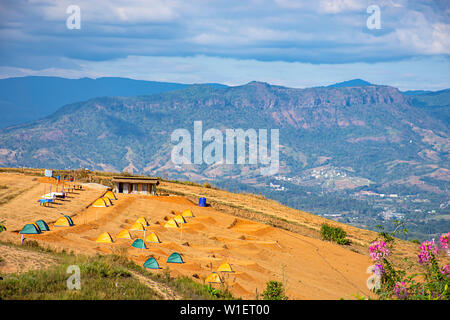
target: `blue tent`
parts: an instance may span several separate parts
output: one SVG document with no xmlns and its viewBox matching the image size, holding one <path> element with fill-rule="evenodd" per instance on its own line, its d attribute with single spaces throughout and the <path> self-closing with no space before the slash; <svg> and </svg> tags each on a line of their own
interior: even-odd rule
<svg viewBox="0 0 450 320">
<path fill-rule="evenodd" d="M 168 258 L 166 262 L 169 263 L 184 263 L 184 262 L 180 254 L 176 252 L 175 252 L 171 254 Z"/>
<path fill-rule="evenodd" d="M 154 257 L 151 257 L 147 259 L 143 265 L 143 267 L 151 269 L 158 269 L 160 268 L 158 263 Z"/>
</svg>

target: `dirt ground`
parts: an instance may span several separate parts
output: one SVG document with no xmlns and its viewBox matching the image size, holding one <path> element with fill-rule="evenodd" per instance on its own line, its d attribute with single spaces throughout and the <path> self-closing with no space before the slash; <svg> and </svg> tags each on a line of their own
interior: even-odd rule
<svg viewBox="0 0 450 320">
<path fill-rule="evenodd" d="M 42 219 L 49 223 L 50 231 L 37 235 L 27 235 L 26 238 L 38 241 L 42 246 L 84 254 L 111 253 L 125 254 L 141 266 L 148 257 L 154 256 L 162 268 L 151 272 L 160 272 L 168 266 L 172 276 L 184 275 L 202 281 L 223 262 L 229 262 L 235 272 L 220 274 L 225 284 L 235 296 L 245 299 L 253 299 L 265 290 L 265 283 L 270 280 L 283 281 L 290 299 L 354 299 L 355 293 L 370 295 L 365 283 L 369 276 L 366 271 L 371 262 L 368 256 L 354 252 L 337 245 L 253 221 L 236 217 L 216 210 L 211 207 L 199 207 L 184 197 L 178 196 L 154 196 L 118 194 L 113 206 L 106 208 L 95 208 L 88 206 L 103 193 L 102 189 L 85 187 L 83 191 L 76 191 L 66 201 L 62 201 L 50 208 L 40 206 L 37 201 L 49 185 L 29 176 L 1 173 L 0 185 L 9 185 L 7 191 L 20 190 L 24 191 L 0 206 L 0 220 L 6 220 L 7 231 L 0 234 L 0 240 L 20 242 L 19 230 L 27 223 Z M 156 232 L 162 243 L 146 243 L 147 249 L 137 249 L 130 246 L 133 240 L 144 236 L 144 231 L 130 231 L 134 239 L 117 239 L 117 235 L 123 228 L 129 228 L 142 215 L 150 224 L 145 233 Z M 187 218 L 187 223 L 178 229 L 165 228 L 164 223 L 174 215 L 170 211 L 181 212 L 190 208 L 196 217 Z M 53 224 L 62 214 L 71 216 L 75 225 L 71 227 L 54 227 Z M 166 264 L 166 258 L 175 251 L 182 254 L 185 264 Z M 111 233 L 113 244 L 98 243 L 94 240 L 104 231 Z M 4 255 L 4 247 L 0 247 L 0 256 Z"/>
<path fill-rule="evenodd" d="M 48 254 L 36 252 L 7 246 L 7 245 L 0 244 L 0 255 L 1 259 L 0 264 L 0 274 L 17 273 L 25 272 L 30 270 L 37 269 L 45 268 L 57 262 Z"/>
</svg>

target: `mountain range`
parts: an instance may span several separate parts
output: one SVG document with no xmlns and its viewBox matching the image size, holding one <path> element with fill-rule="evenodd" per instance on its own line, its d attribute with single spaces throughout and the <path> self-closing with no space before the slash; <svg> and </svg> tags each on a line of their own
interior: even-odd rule
<svg viewBox="0 0 450 320">
<path fill-rule="evenodd" d="M 448 124 L 449 91 L 409 93 L 405 94 L 391 86 L 370 84 L 361 79 L 324 87 L 299 89 L 273 85 L 255 81 L 239 86 L 226 86 L 215 84 L 188 85 L 139 83 L 133 90 L 116 91 L 111 87 L 98 92 L 106 93 L 114 91 L 116 96 L 99 97 L 65 105 L 42 119 L 0 129 L 0 167 L 27 167 L 72 169 L 81 168 L 120 172 L 125 171 L 169 178 L 212 183 L 232 190 L 248 190 L 265 193 L 293 206 L 311 210 L 297 196 L 313 191 L 331 192 L 330 197 L 339 194 L 346 202 L 350 192 L 365 190 L 377 193 L 416 194 L 431 194 L 438 199 L 438 206 L 448 197 L 450 136 Z M 258 165 L 232 165 L 223 163 L 187 165 L 177 165 L 171 162 L 171 133 L 177 129 L 185 129 L 192 133 L 194 121 L 202 121 L 203 131 L 212 128 L 224 131 L 228 129 L 279 129 L 280 167 L 278 174 L 271 177 L 261 177 Z M 92 90 L 77 95 L 76 99 L 96 94 L 94 85 Z M 274 186 L 286 186 L 287 192 L 274 193 Z M 99 79 L 98 85 L 106 81 L 121 83 L 124 79 Z M 134 92 L 145 93 L 147 89 L 148 95 L 125 97 Z M 50 100 L 51 91 L 41 94 Z M 64 98 L 60 89 L 58 101 Z M 42 113 L 49 113 L 53 106 Z M 26 99 L 34 100 L 32 95 Z M 443 213 L 449 209 L 444 206 Z"/>
</svg>

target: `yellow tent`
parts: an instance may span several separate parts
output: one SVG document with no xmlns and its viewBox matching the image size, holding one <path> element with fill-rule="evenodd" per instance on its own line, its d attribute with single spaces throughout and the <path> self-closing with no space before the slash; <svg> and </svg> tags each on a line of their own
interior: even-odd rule
<svg viewBox="0 0 450 320">
<path fill-rule="evenodd" d="M 111 200 L 107 197 L 103 197 L 102 199 L 104 200 L 107 206 L 112 206 L 113 204 Z"/>
<path fill-rule="evenodd" d="M 145 226 L 149 226 L 149 225 L 146 219 L 144 219 L 146 218 L 142 216 L 135 221 L 141 223 L 145 228 Z"/>
<path fill-rule="evenodd" d="M 178 215 L 173 218 L 178 224 L 185 223 L 186 223 L 186 221 L 182 215 Z"/>
<path fill-rule="evenodd" d="M 132 239 L 132 237 L 130 233 L 127 229 L 124 229 L 118 233 L 117 238 L 130 239 Z"/>
<path fill-rule="evenodd" d="M 229 263 L 223 263 L 218 267 L 217 271 L 220 272 L 233 272 L 233 271 Z"/>
<path fill-rule="evenodd" d="M 115 194 L 111 191 L 107 191 L 104 196 L 105 197 L 111 200 L 117 200 L 117 198 Z"/>
<path fill-rule="evenodd" d="M 69 227 L 72 225 L 67 217 L 63 216 L 65 217 L 60 217 L 54 224 L 54 226 Z"/>
<path fill-rule="evenodd" d="M 104 232 L 97 238 L 96 242 L 103 243 L 112 243 L 113 241 L 109 233 L 108 232 Z"/>
<path fill-rule="evenodd" d="M 92 205 L 92 207 L 107 207 L 107 205 L 104 199 L 102 198 L 100 198 L 96 200 Z"/>
<path fill-rule="evenodd" d="M 177 223 L 174 219 L 172 219 L 168 220 L 165 224 L 164 227 L 169 228 L 177 228 L 179 227 Z"/>
<path fill-rule="evenodd" d="M 220 277 L 217 273 L 214 272 L 210 274 L 205 280 L 206 283 L 222 283 L 222 281 Z"/>
<path fill-rule="evenodd" d="M 141 222 L 135 222 L 129 230 L 134 231 L 144 231 L 145 229 Z"/>
<path fill-rule="evenodd" d="M 182 216 L 185 217 L 194 217 L 194 216 L 191 210 L 189 209 L 187 209 L 183 211 Z"/>
<path fill-rule="evenodd" d="M 161 242 L 158 237 L 153 231 L 152 233 L 146 236 L 145 241 L 148 242 L 155 243 L 159 243 Z"/>
</svg>

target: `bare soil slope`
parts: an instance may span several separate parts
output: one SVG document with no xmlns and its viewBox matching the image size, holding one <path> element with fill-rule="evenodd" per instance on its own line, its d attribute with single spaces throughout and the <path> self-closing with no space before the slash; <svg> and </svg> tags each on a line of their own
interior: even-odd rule
<svg viewBox="0 0 450 320">
<path fill-rule="evenodd" d="M 118 194 L 113 206 L 106 208 L 96 208 L 88 206 L 103 193 L 102 189 L 90 188 L 86 184 L 84 190 L 71 194 L 69 198 L 50 208 L 40 206 L 36 201 L 44 191 L 44 184 L 29 176 L 1 173 L 0 185 L 8 185 L 10 190 L 23 190 L 13 199 L 0 206 L 0 218 L 6 220 L 7 231 L 0 234 L 0 240 L 20 242 L 19 231 L 24 224 L 43 219 L 49 224 L 51 231 L 36 235 L 27 235 L 25 241 L 36 240 L 42 246 L 84 254 L 111 253 L 125 254 L 141 266 L 149 256 L 155 257 L 161 268 L 153 272 L 159 272 L 168 267 L 172 276 L 184 275 L 202 281 L 223 262 L 231 263 L 234 273 L 221 273 L 222 279 L 234 295 L 246 299 L 253 299 L 265 290 L 265 283 L 270 280 L 283 281 L 287 289 L 287 295 L 292 299 L 352 299 L 356 293 L 370 295 L 365 283 L 368 277 L 366 270 L 372 264 L 367 255 L 317 238 L 317 230 L 322 222 L 331 222 L 322 218 L 282 206 L 275 202 L 248 195 L 237 195 L 217 190 L 167 183 L 163 183 L 162 188 L 172 192 L 185 193 L 187 196 L 154 196 Z M 144 233 L 156 232 L 162 243 L 146 243 L 147 249 L 138 249 L 131 247 L 133 240 L 117 238 L 117 234 L 124 228 L 129 229 L 141 215 L 151 224 Z M 178 229 L 164 228 L 166 221 L 174 216 L 171 211 L 180 212 L 190 208 L 196 217 L 187 218 L 187 223 Z M 373 237 L 374 233 L 343 225 L 352 240 L 363 246 Z M 70 215 L 75 223 L 74 227 L 54 227 L 53 222 L 62 214 Z M 200 195 L 206 196 L 209 202 L 216 201 L 217 206 L 199 207 L 187 198 L 194 200 Z M 175 251 L 182 254 L 185 264 L 166 264 L 167 257 Z M 113 239 L 114 243 L 99 243 L 95 241 L 102 232 L 109 232 Z M 273 227 L 277 223 L 264 224 L 264 217 L 270 213 L 269 219 L 278 219 L 286 227 Z M 134 239 L 145 236 L 143 231 L 130 231 Z M 248 217 L 239 214 L 240 210 L 249 213 Z"/>
</svg>

